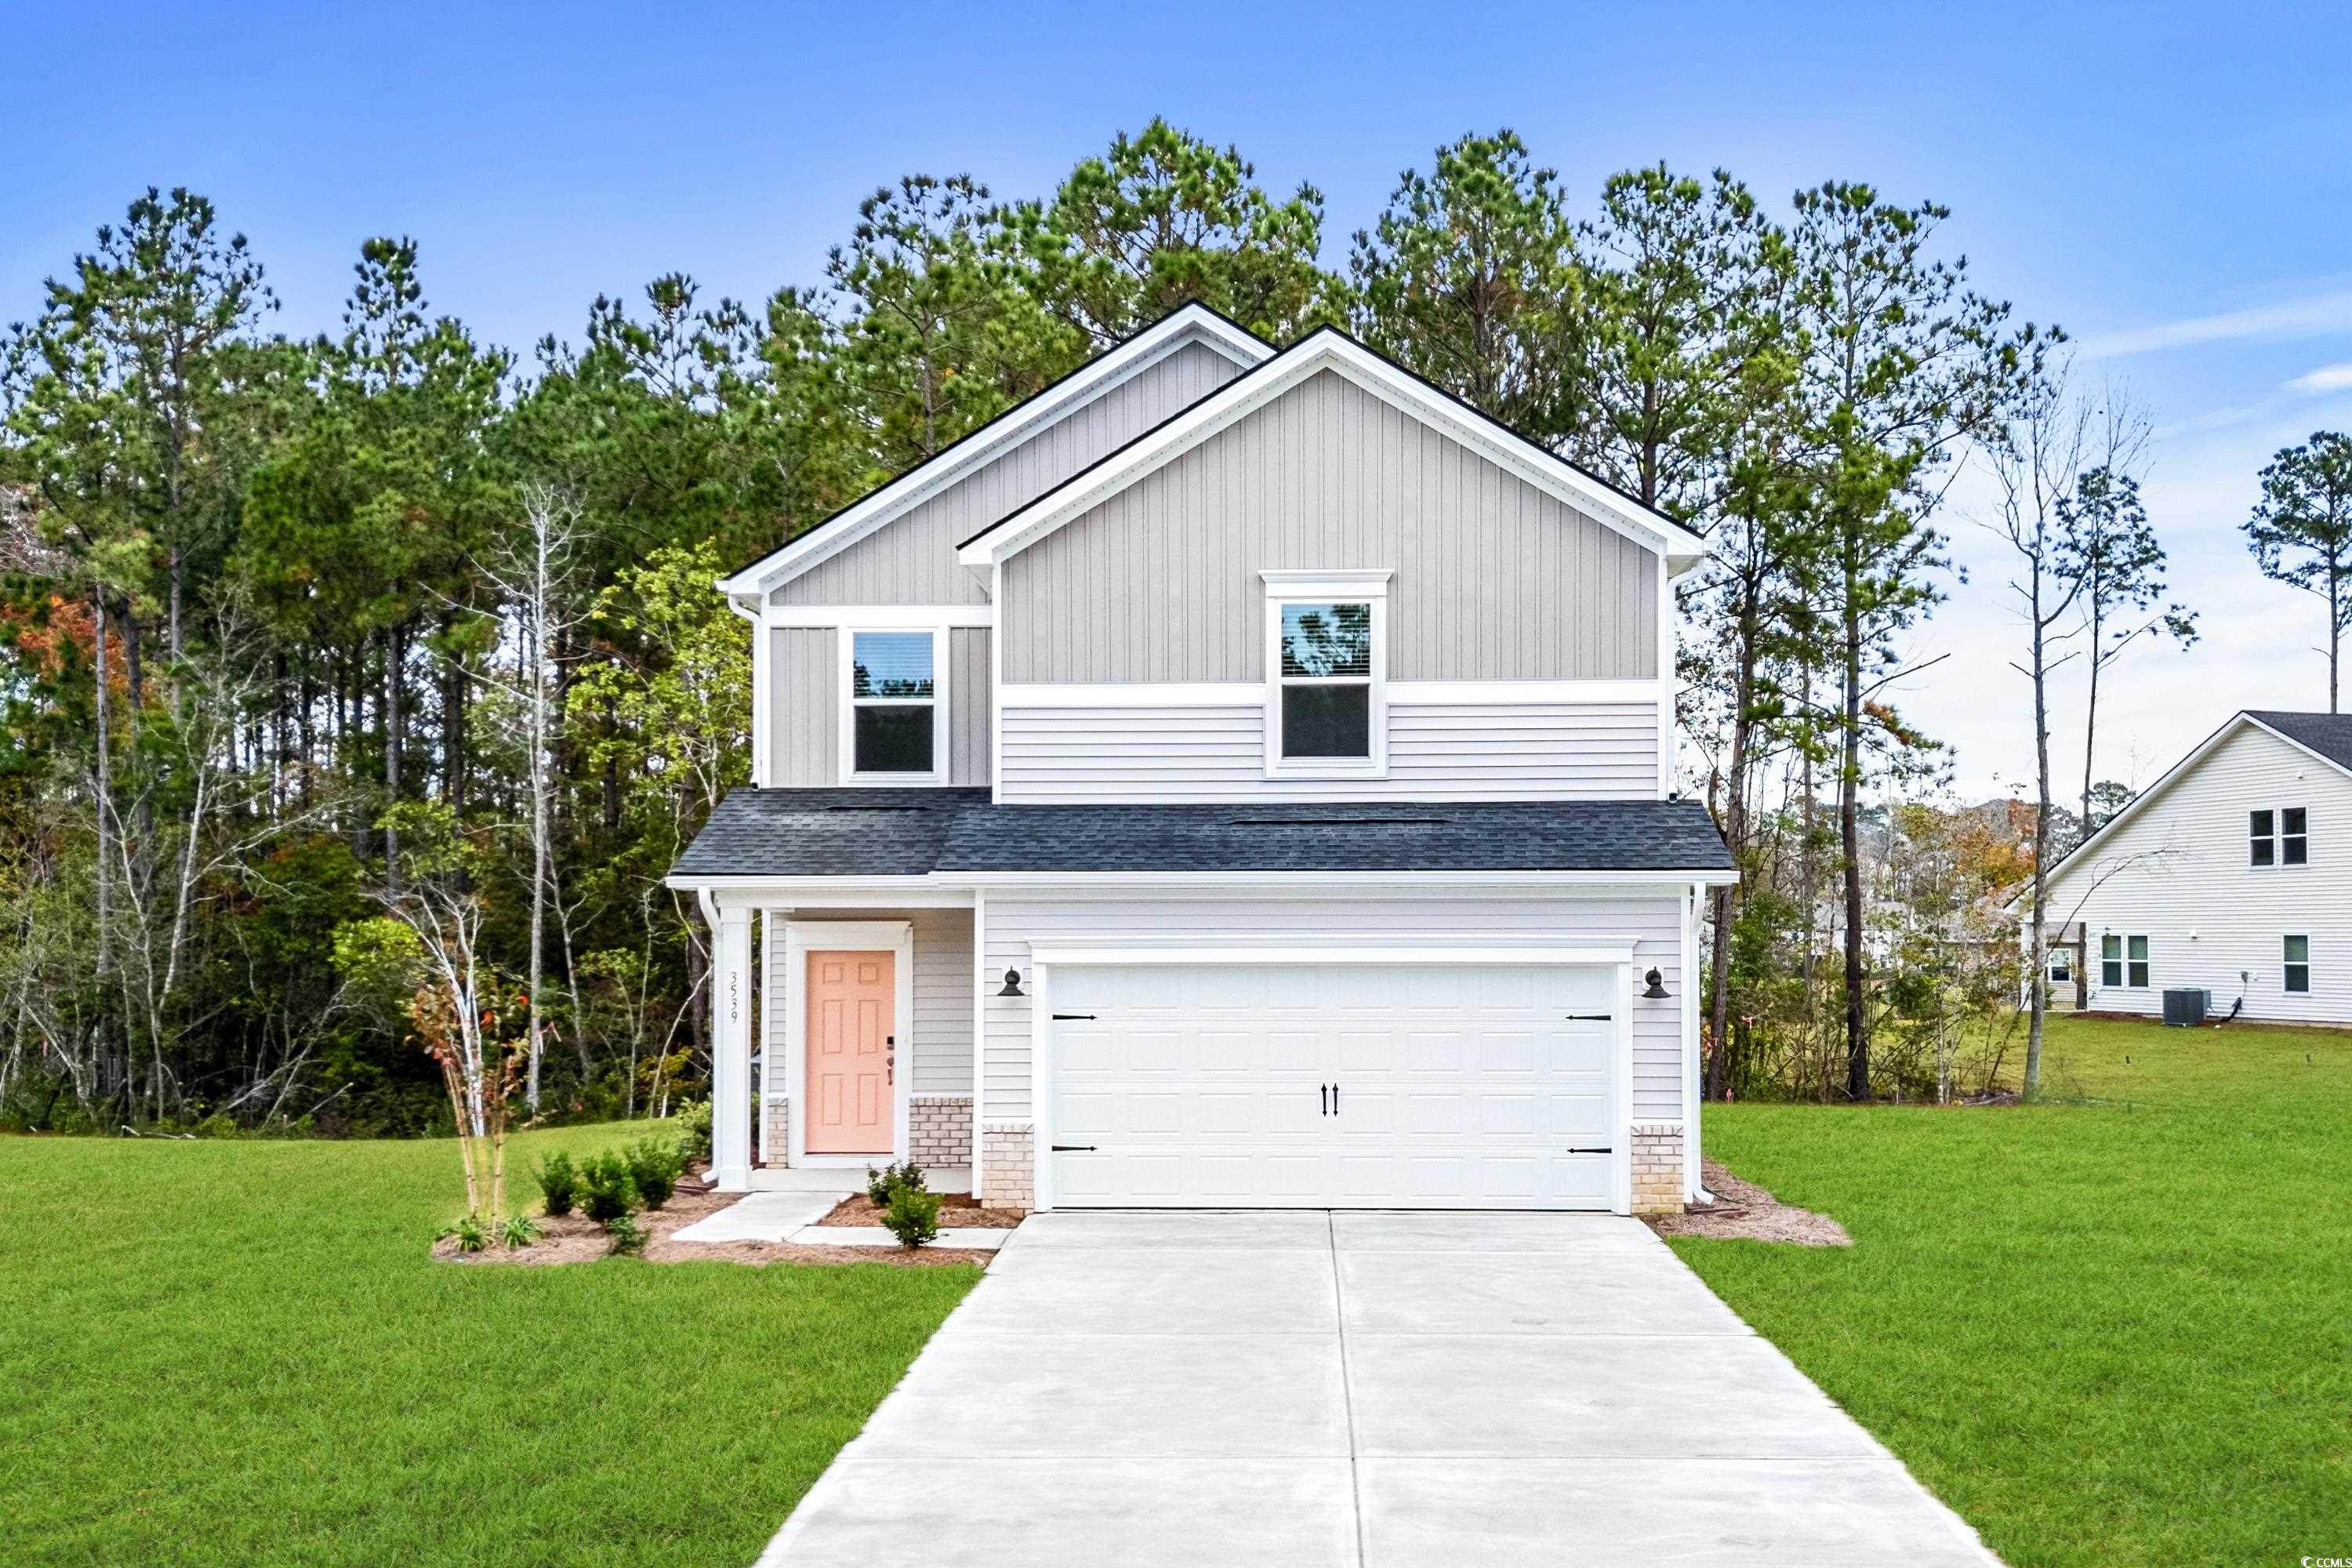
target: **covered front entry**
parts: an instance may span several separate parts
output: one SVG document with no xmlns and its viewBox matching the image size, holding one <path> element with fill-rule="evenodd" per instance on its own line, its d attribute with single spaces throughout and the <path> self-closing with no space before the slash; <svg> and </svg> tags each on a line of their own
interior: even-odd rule
<svg viewBox="0 0 2352 1568">
<path fill-rule="evenodd" d="M 762 1142 L 785 1144 L 787 1165 L 861 1167 L 905 1158 L 909 1147 L 908 1082 L 913 1002 L 913 938 L 907 921 L 782 921 L 785 1102 L 790 1108 L 787 1136 Z"/>
<path fill-rule="evenodd" d="M 1626 982 L 1624 965 L 1504 953 L 1367 955 L 1350 960 L 1311 954 L 1270 963 L 1227 959 L 1052 963 L 1040 1202 L 1055 1207 L 1113 1206 L 1611 1209 L 1626 1207 Z"/>
</svg>

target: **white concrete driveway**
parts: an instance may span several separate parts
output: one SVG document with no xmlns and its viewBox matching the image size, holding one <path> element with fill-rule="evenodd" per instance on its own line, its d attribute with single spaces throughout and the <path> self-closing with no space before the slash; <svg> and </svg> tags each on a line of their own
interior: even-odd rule
<svg viewBox="0 0 2352 1568">
<path fill-rule="evenodd" d="M 1366 1568 L 1706 1563 L 1752 1568 L 1990 1563 L 1967 1527 L 1635 1221 L 1602 1216 L 1480 1214 L 1102 1213 L 1033 1216 L 786 1524 L 761 1563 L 810 1568 L 1360 1564 Z"/>
</svg>

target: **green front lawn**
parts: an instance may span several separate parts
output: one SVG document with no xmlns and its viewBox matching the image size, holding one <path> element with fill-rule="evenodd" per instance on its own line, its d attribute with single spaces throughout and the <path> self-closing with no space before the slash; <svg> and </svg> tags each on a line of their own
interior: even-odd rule
<svg viewBox="0 0 2352 1568">
<path fill-rule="evenodd" d="M 1739 1106 L 1707 1109 L 1707 1152 L 1787 1201 L 1834 1215 L 1855 1237 L 1850 1250 L 1678 1238 L 1676 1252 L 1972 1522 L 2011 1564 L 2293 1564 L 2306 1554 L 2352 1557 L 2352 1036 L 2291 1030 L 2173 1031 L 2141 1024 L 2053 1022 L 2047 1081 L 2066 1099 L 2030 1108 L 1964 1110 Z"/>
<path fill-rule="evenodd" d="M 197 1142 L 0 1138 L 0 1559 L 12 1563 L 705 1563 L 749 1562 L 978 1276 L 973 1268 L 644 1264 L 625 1259 L 552 1268 L 459 1268 L 427 1259 L 433 1233 L 463 1205 L 451 1142 Z M 552 1147 L 593 1152 L 637 1131 L 604 1126 L 528 1134 L 511 1168 Z"/>
</svg>

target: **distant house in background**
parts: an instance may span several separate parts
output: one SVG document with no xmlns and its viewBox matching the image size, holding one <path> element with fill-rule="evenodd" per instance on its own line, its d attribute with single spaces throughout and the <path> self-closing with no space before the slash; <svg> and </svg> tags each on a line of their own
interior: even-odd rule
<svg viewBox="0 0 2352 1568">
<path fill-rule="evenodd" d="M 2091 1010 L 2161 1016 L 2166 989 L 2209 990 L 2211 1015 L 2293 1022 L 2352 1023 L 2352 716 L 2251 710 L 2235 715 L 2053 870 L 2047 922 L 2053 944 L 2075 950 L 2053 960 L 2053 990 L 2061 1006 L 2075 999 Z"/>
</svg>

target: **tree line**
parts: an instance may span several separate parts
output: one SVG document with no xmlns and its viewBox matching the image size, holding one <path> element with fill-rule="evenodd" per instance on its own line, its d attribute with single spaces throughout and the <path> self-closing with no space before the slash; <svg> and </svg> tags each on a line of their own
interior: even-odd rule
<svg viewBox="0 0 2352 1568">
<path fill-rule="evenodd" d="M 0 345 L 0 703 L 1 1115 L 16 1125 L 417 1133 L 471 1114 L 511 1051 L 528 1113 L 548 1118 L 657 1110 L 707 1078 L 705 932 L 659 878 L 749 762 L 749 633 L 709 586 L 1187 300 L 1202 300 L 1278 344 L 1328 321 L 1705 535 L 1714 555 L 1683 583 L 1685 724 L 1707 764 L 1698 784 L 1749 879 L 1717 896 L 1706 1006 L 1709 1090 L 1871 1096 L 1918 1088 L 1914 1052 L 1873 1053 L 1910 1017 L 1873 876 L 1900 833 L 1874 795 L 1934 776 L 1940 752 L 1900 713 L 1901 649 L 1948 589 L 1949 487 L 1972 455 L 2001 473 L 2030 609 L 2049 636 L 2088 631 L 2092 669 L 2162 617 L 2161 555 L 2137 501 L 2129 421 L 2074 417 L 2062 334 L 1977 291 L 1937 206 L 1832 180 L 1770 209 L 1732 174 L 1633 169 L 1579 202 L 1512 132 L 1463 137 L 1402 177 L 1374 224 L 1334 246 L 1318 190 L 1268 191 L 1242 153 L 1157 121 L 1078 163 L 1048 195 L 1004 200 L 969 176 L 909 175 L 869 195 L 816 279 L 754 303 L 709 297 L 682 271 L 590 305 L 578 332 L 510 353 L 432 309 L 415 241 L 367 238 L 337 332 L 287 336 L 262 259 L 199 194 L 149 190 L 66 268 Z M 436 1062 L 463 1063 L 454 1099 Z"/>
</svg>

